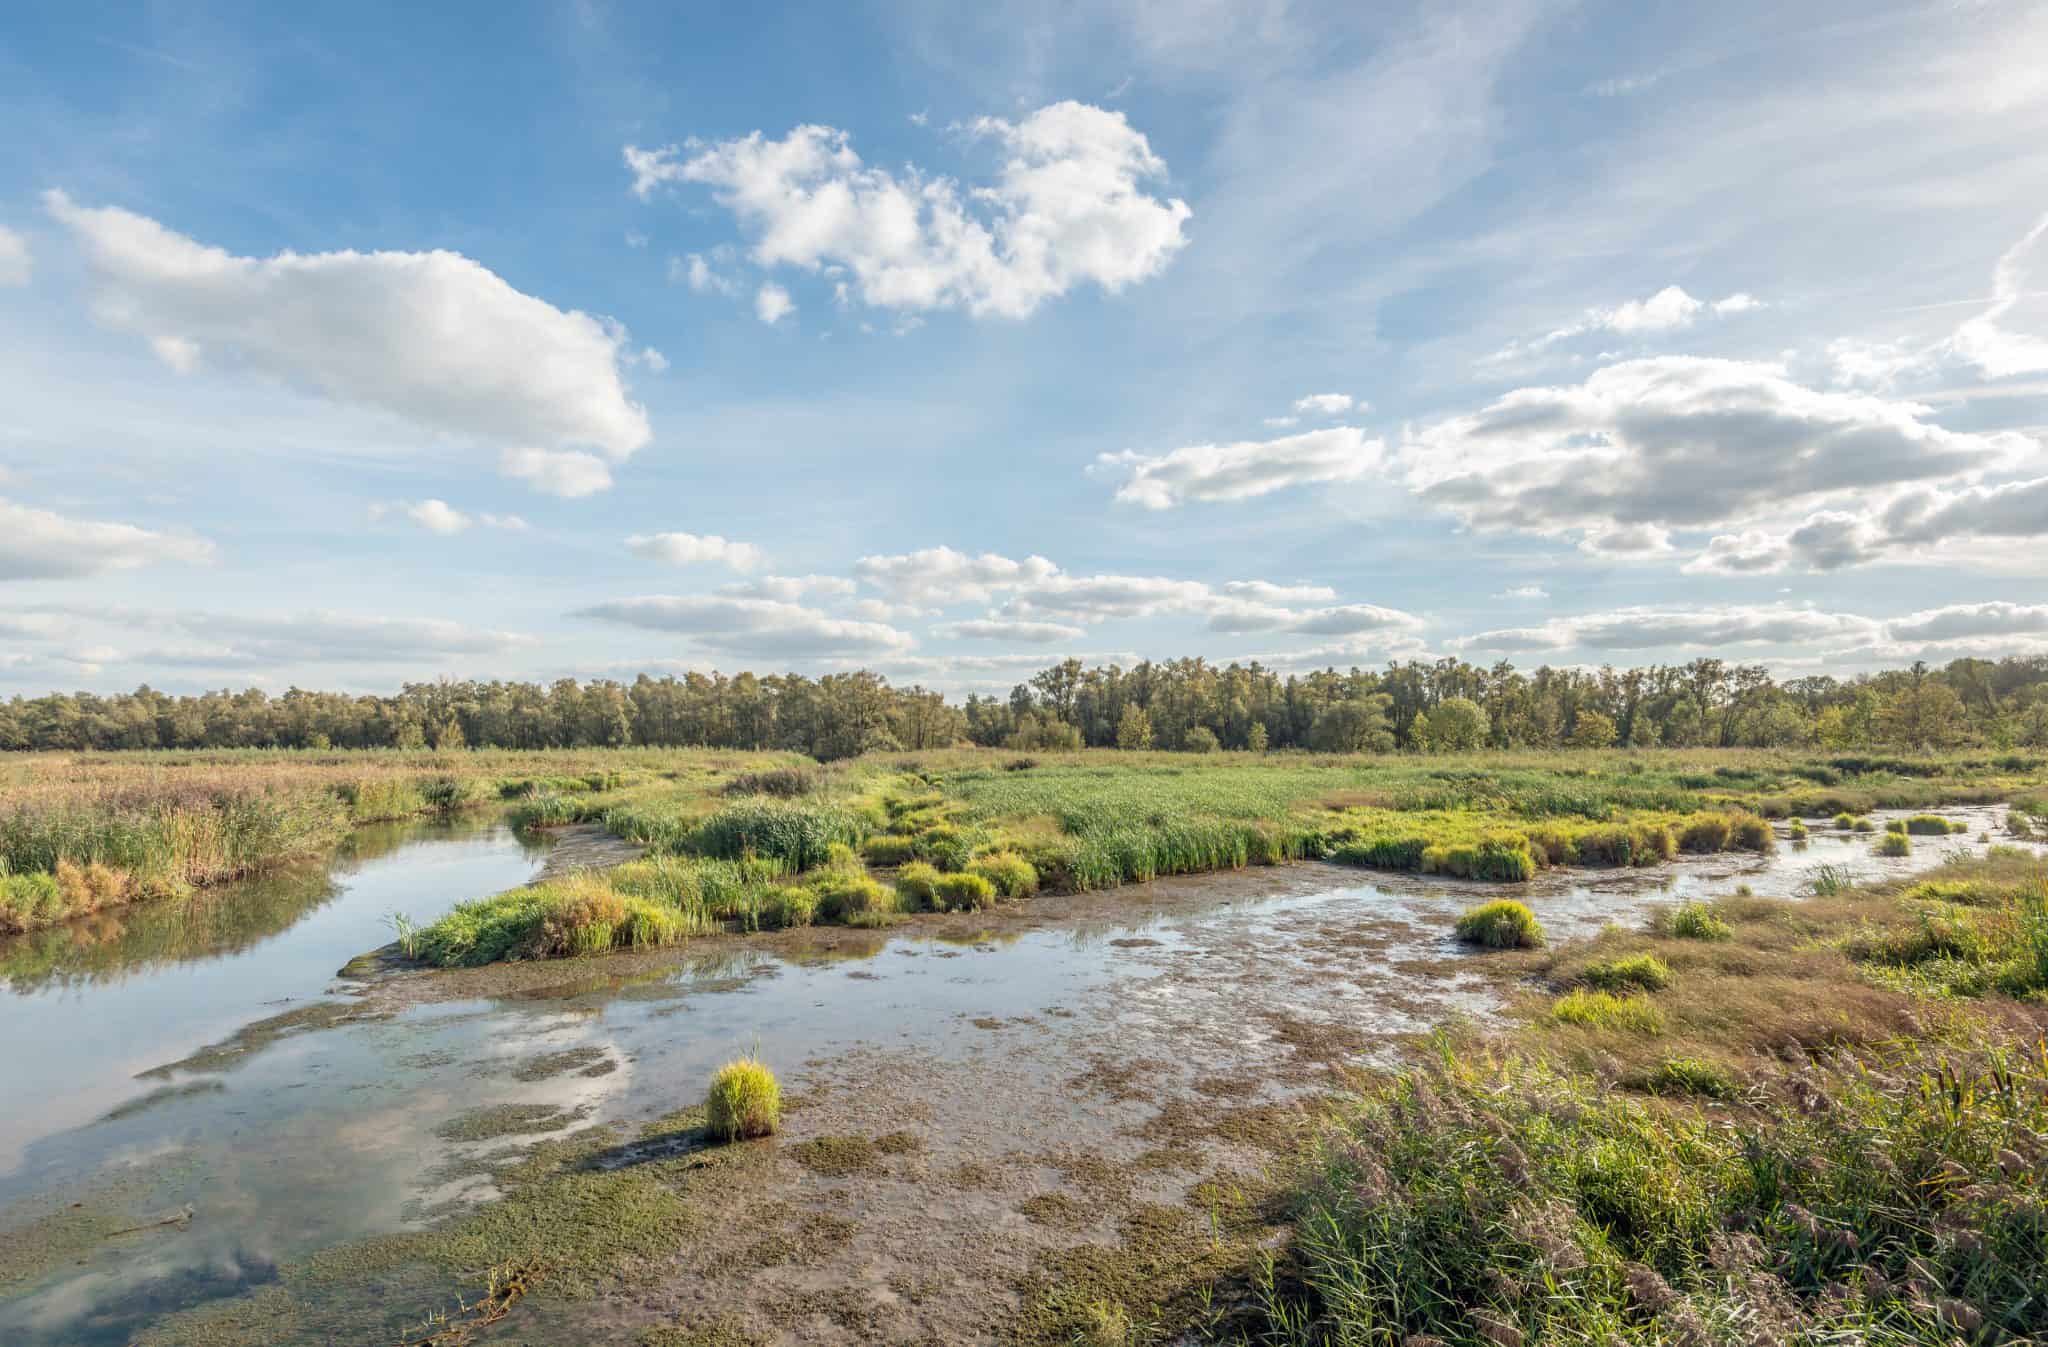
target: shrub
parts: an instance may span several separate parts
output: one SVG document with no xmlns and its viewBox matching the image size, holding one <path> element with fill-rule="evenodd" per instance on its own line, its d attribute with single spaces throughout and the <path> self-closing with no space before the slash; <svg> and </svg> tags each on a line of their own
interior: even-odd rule
<svg viewBox="0 0 2048 1347">
<path fill-rule="evenodd" d="M 1645 995 L 1618 995 L 1606 991 L 1578 988 L 1569 993 L 1552 1006 L 1552 1017 L 1559 1022 L 1600 1029 L 1613 1029 L 1652 1035 L 1661 1034 L 1664 1028 L 1663 1016 Z"/>
<path fill-rule="evenodd" d="M 1704 903 L 1689 900 L 1665 914 L 1666 930 L 1674 938 L 1708 941 L 1724 941 L 1732 938 L 1733 932 L 1729 924 L 1718 916 Z"/>
<path fill-rule="evenodd" d="M 896 877 L 896 887 L 904 909 L 908 911 L 931 910 L 935 904 L 938 883 L 942 876 L 934 866 L 922 861 L 914 861 L 902 866 Z"/>
<path fill-rule="evenodd" d="M 1542 928 L 1531 910 L 1524 904 L 1511 900 L 1496 900 L 1471 909 L 1459 917 L 1455 927 L 1457 938 L 1466 942 L 1496 949 L 1538 947 L 1544 942 Z"/>
<path fill-rule="evenodd" d="M 1633 989 L 1653 991 L 1664 989 L 1671 981 L 1671 970 L 1663 961 L 1650 954 L 1634 954 L 1598 962 L 1588 966 L 1580 976 L 1580 980 L 1598 990 L 1617 992 Z"/>
<path fill-rule="evenodd" d="M 1876 853 L 1881 856 L 1890 857 L 1901 857 L 1910 855 L 1912 848 L 1910 838 L 1903 832 L 1886 832 L 1876 847 Z"/>
<path fill-rule="evenodd" d="M 936 903 L 948 911 L 982 910 L 994 905 L 996 891 L 990 880 L 978 874 L 963 872 L 940 875 L 934 887 Z"/>
<path fill-rule="evenodd" d="M 1035 868 L 1024 858 L 1012 852 L 996 852 L 976 858 L 967 866 L 967 873 L 985 878 L 1000 897 L 1011 899 L 1026 897 L 1037 891 L 1038 877 Z"/>
<path fill-rule="evenodd" d="M 779 1085 L 773 1071 L 756 1058 L 748 1055 L 722 1065 L 713 1076 L 706 1100 L 707 1127 L 714 1137 L 728 1142 L 771 1135 L 779 1128 L 781 1101 Z"/>
<path fill-rule="evenodd" d="M 868 838 L 862 845 L 863 855 L 870 864 L 885 866 L 900 865 L 913 859 L 916 853 L 914 838 L 882 834 Z"/>
</svg>

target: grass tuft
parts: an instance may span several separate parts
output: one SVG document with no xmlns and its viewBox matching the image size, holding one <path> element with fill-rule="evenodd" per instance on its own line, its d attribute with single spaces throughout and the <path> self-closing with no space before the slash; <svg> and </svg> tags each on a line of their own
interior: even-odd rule
<svg viewBox="0 0 2048 1347">
<path fill-rule="evenodd" d="M 1455 929 L 1457 937 L 1462 941 L 1493 949 L 1534 948 L 1542 945 L 1544 938 L 1541 926 L 1534 914 L 1525 904 L 1511 900 L 1495 900 L 1471 909 L 1459 917 Z"/>
<path fill-rule="evenodd" d="M 778 1081 L 770 1068 L 752 1055 L 726 1062 L 713 1076 L 705 1104 L 707 1127 L 713 1136 L 727 1142 L 769 1136 L 778 1130 L 781 1111 L 781 1094 Z"/>
</svg>

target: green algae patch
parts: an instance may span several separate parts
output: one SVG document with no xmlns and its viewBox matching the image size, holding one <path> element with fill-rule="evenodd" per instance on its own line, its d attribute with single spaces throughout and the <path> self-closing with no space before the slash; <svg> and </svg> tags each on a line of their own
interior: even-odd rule
<svg viewBox="0 0 2048 1347">
<path fill-rule="evenodd" d="M 541 1134 L 563 1131 L 588 1115 L 588 1108 L 567 1109 L 545 1104 L 502 1104 L 470 1111 L 444 1122 L 434 1130 L 441 1139 L 456 1142 L 478 1142 L 510 1136 Z"/>
<path fill-rule="evenodd" d="M 323 1001 L 302 1006 L 245 1026 L 227 1039 L 204 1047 L 185 1058 L 138 1073 L 137 1079 L 164 1080 L 177 1073 L 214 1074 L 229 1072 L 269 1045 L 286 1037 L 354 1023 L 376 1022 L 391 1018 L 392 1012 L 366 1010 L 353 1002 Z"/>
<path fill-rule="evenodd" d="M 543 1054 L 522 1061 L 512 1070 L 512 1078 L 521 1082 L 531 1083 L 571 1074 L 588 1078 L 594 1078 L 609 1074 L 617 1069 L 617 1063 L 606 1049 L 598 1046 L 587 1046 Z"/>
<path fill-rule="evenodd" d="M 790 1154 L 811 1172 L 827 1177 L 842 1177 L 879 1170 L 883 1152 L 872 1139 L 859 1136 L 821 1136 L 790 1146 Z"/>
<path fill-rule="evenodd" d="M 614 1286 L 655 1276 L 666 1260 L 703 1236 L 704 1222 L 691 1198 L 709 1185 L 750 1184 L 758 1167 L 773 1162 L 773 1148 L 737 1146 L 703 1150 L 695 1133 L 657 1132 L 632 1142 L 615 1127 L 605 1126 L 534 1145 L 523 1161 L 496 1173 L 504 1196 L 428 1230 L 369 1239 L 332 1248 L 280 1268 L 278 1281 L 249 1296 L 179 1313 L 139 1340 L 141 1347 L 266 1347 L 292 1343 L 405 1341 L 403 1334 L 478 1297 L 510 1275 L 525 1279 L 531 1300 L 581 1300 Z"/>
</svg>

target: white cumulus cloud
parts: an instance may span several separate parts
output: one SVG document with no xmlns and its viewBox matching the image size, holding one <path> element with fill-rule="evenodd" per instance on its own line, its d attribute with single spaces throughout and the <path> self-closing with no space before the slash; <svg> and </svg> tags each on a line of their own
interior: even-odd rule
<svg viewBox="0 0 2048 1347">
<path fill-rule="evenodd" d="M 557 449 L 596 450 L 619 462 L 647 443 L 652 433 L 645 410 L 630 398 L 622 375 L 628 336 L 616 323 L 554 306 L 515 289 L 487 268 L 454 252 L 340 252 L 244 257 L 196 241 L 143 216 L 115 207 L 88 208 L 53 190 L 45 195 L 46 210 L 80 242 L 99 285 L 92 309 L 101 323 L 144 337 L 167 363 L 183 370 L 217 362 L 262 372 L 346 404 L 377 409 L 434 431 L 452 433 L 497 446 L 542 443 Z"/>
<path fill-rule="evenodd" d="M 1183 201 L 1152 196 L 1143 185 L 1164 175 L 1167 167 L 1121 113 L 1070 101 L 1042 107 L 1019 123 L 984 117 L 963 128 L 973 137 L 997 144 L 1008 156 L 993 183 L 969 190 L 909 166 L 898 172 L 864 164 L 844 131 L 817 125 L 798 126 L 779 140 L 758 133 L 713 144 L 696 141 L 654 149 L 628 145 L 622 153 L 643 200 L 665 184 L 706 185 L 752 238 L 751 256 L 762 267 L 791 266 L 814 272 L 840 266 L 850 274 L 849 292 L 871 307 L 914 310 L 961 308 L 973 314 L 1020 318 L 1078 285 L 1092 284 L 1112 293 L 1157 274 L 1186 241 L 1183 228 L 1191 212 Z"/>
<path fill-rule="evenodd" d="M 71 578 L 172 562 L 198 564 L 214 560 L 214 545 L 203 538 L 148 530 L 130 524 L 76 519 L 0 498 L 0 581 Z"/>
<path fill-rule="evenodd" d="M 1115 500 L 1161 511 L 1192 502 L 1224 502 L 1251 499 L 1301 485 L 1358 480 L 1379 468 L 1386 444 L 1354 427 L 1331 427 L 1260 441 L 1192 445 L 1155 454 L 1134 451 L 1100 454 L 1089 472 L 1096 475 L 1122 475 L 1125 479 L 1115 492 Z"/>
<path fill-rule="evenodd" d="M 710 649 L 760 658 L 805 657 L 862 657 L 910 650 L 916 642 L 909 634 L 882 623 L 837 618 L 815 609 L 775 600 L 714 595 L 677 596 L 654 595 L 621 599 L 595 605 L 572 615 L 685 636 Z"/>
<path fill-rule="evenodd" d="M 1339 393 L 1307 394 L 1294 402 L 1293 409 L 1296 413 L 1312 413 L 1325 416 L 1338 416 L 1356 408 L 1363 410 L 1365 406 L 1350 395 Z"/>
<path fill-rule="evenodd" d="M 0 226 L 0 286 L 23 286 L 29 282 L 33 265 L 32 254 L 26 239 L 19 233 L 5 226 Z"/>
<path fill-rule="evenodd" d="M 500 470 L 504 475 L 522 480 L 537 491 L 565 498 L 578 498 L 608 489 L 613 483 L 609 465 L 596 455 L 579 450 L 551 450 L 535 447 L 507 448 L 500 454 Z"/>
<path fill-rule="evenodd" d="M 794 311 L 796 306 L 787 289 L 776 283 L 770 282 L 762 285 L 756 293 L 754 305 L 756 315 L 762 322 L 772 326 Z"/>
<path fill-rule="evenodd" d="M 709 563 L 726 565 L 736 570 L 749 570 L 761 564 L 765 558 L 762 549 L 753 544 L 732 541 L 717 535 L 697 535 L 685 532 L 664 532 L 653 534 L 634 534 L 625 540 L 626 548 L 642 558 L 678 565 Z"/>
</svg>

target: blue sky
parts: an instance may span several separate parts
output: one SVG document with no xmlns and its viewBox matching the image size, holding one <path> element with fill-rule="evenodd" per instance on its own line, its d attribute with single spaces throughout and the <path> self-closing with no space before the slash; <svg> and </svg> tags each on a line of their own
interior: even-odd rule
<svg viewBox="0 0 2048 1347">
<path fill-rule="evenodd" d="M 701 10 L 593 1 L 484 7 L 12 6 L 0 26 L 0 458 L 0 692 L 240 685 L 387 689 L 414 677 L 867 668 L 957 692 L 998 690 L 1060 656 L 1249 658 L 1292 669 L 1444 654 L 1585 665 L 1719 656 L 1842 673 L 1917 657 L 2048 651 L 2048 62 L 2048 10 L 2022 2 L 1808 5 L 844 4 Z"/>
</svg>

